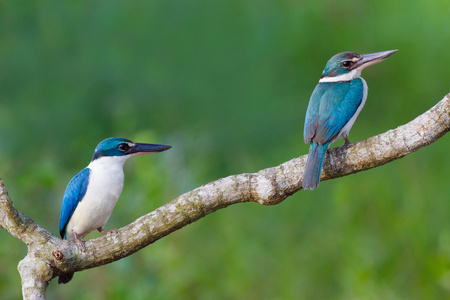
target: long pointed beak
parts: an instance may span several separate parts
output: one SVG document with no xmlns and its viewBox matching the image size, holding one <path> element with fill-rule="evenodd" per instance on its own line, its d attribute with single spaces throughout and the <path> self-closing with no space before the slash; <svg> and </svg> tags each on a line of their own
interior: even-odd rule
<svg viewBox="0 0 450 300">
<path fill-rule="evenodd" d="M 361 70 L 368 66 L 373 65 L 380 62 L 384 60 L 393 54 L 398 51 L 397 49 L 395 50 L 384 51 L 373 53 L 360 55 L 360 60 L 354 65 L 352 69 L 356 69 Z"/>
<path fill-rule="evenodd" d="M 144 155 L 161 152 L 169 149 L 173 147 L 168 145 L 152 144 L 138 143 L 134 143 L 134 146 L 132 147 L 128 150 L 128 154 L 140 155 Z"/>
</svg>

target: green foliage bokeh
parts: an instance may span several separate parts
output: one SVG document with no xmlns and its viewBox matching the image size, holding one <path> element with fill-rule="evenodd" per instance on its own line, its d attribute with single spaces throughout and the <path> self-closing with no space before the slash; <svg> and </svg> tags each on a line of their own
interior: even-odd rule
<svg viewBox="0 0 450 300">
<path fill-rule="evenodd" d="M 94 1 L 0 1 L 0 174 L 17 208 L 57 235 L 62 194 L 71 177 L 88 164 L 96 144 L 108 136 L 122 136 L 140 142 L 171 144 L 174 148 L 167 152 L 131 159 L 125 166 L 125 187 L 106 229 L 119 228 L 185 192 L 218 178 L 274 166 L 308 151 L 302 140 L 303 121 L 309 97 L 327 60 L 336 53 L 346 51 L 365 53 L 394 49 L 400 51 L 386 61 L 362 72 L 370 88 L 366 105 L 349 136 L 351 141 L 358 141 L 404 124 L 431 107 L 449 91 L 450 5 L 444 0 L 420 1 L 392 0 L 366 1 L 168 0 Z M 301 191 L 279 205 L 267 208 L 254 204 L 240 204 L 217 212 L 172 234 L 130 257 L 106 266 L 78 273 L 68 285 L 58 286 L 54 280 L 48 289 L 48 299 L 445 299 L 450 294 L 450 231 L 449 138 L 445 138 L 405 158 L 376 169 L 323 183 L 313 192 Z M 17 264 L 26 255 L 26 247 L 3 230 L 0 234 L 0 299 L 16 299 L 22 296 Z"/>
</svg>

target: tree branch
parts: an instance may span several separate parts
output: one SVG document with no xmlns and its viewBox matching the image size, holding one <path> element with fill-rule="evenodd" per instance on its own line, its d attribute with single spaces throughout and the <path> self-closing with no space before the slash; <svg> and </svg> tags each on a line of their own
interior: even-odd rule
<svg viewBox="0 0 450 300">
<path fill-rule="evenodd" d="M 10 198 L 8 193 L 5 188 L 2 180 L 0 178 L 0 209 L 1 207 L 0 216 L 0 226 L 7 230 L 12 234 L 13 229 L 21 225 L 22 221 L 19 215 L 19 213 L 15 208 Z"/>
<path fill-rule="evenodd" d="M 278 166 L 262 170 L 257 173 L 234 175 L 214 181 L 182 195 L 154 211 L 141 217 L 132 223 L 120 229 L 118 235 L 110 235 L 87 241 L 88 252 L 84 255 L 79 256 L 72 266 L 74 271 L 78 271 L 106 264 L 127 256 L 139 250 L 165 236 L 215 211 L 233 204 L 244 202 L 255 202 L 265 205 L 275 205 L 301 189 L 301 181 L 307 157 L 305 155 L 286 162 Z M 450 93 L 436 105 L 426 112 L 405 125 L 346 147 L 329 149 L 324 162 L 321 181 L 332 179 L 373 168 L 403 157 L 437 140 L 450 130 Z M 64 262 L 57 266 L 63 269 Z"/>
<path fill-rule="evenodd" d="M 215 211 L 233 204 L 244 202 L 255 202 L 265 205 L 275 205 L 301 189 L 302 178 L 307 156 L 305 155 L 286 162 L 278 166 L 262 170 L 256 173 L 250 173 L 231 176 L 214 181 L 182 195 L 154 211 L 141 217 L 132 223 L 120 229 L 117 235 L 111 234 L 86 242 L 87 252 L 80 252 L 76 244 L 57 238 L 36 223 L 32 219 L 16 210 L 3 185 L 0 180 L 0 225 L 13 235 L 28 245 L 28 256 L 18 265 L 22 280 L 24 298 L 29 299 L 45 294 L 45 288 L 52 279 L 64 273 L 80 271 L 109 263 L 128 256 L 167 235 Z M 450 93 L 436 105 L 426 112 L 405 125 L 346 147 L 329 149 L 324 162 L 321 181 L 337 178 L 376 167 L 402 157 L 434 142 L 450 130 Z"/>
</svg>

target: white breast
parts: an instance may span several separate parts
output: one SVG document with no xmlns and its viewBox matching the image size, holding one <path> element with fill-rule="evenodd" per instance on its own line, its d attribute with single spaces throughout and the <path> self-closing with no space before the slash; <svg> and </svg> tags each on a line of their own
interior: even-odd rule
<svg viewBox="0 0 450 300">
<path fill-rule="evenodd" d="M 128 156 L 122 156 L 120 157 L 102 157 L 95 160 L 89 164 L 90 174 L 88 187 L 84 197 L 75 210 L 67 226 L 67 239 L 73 239 L 72 231 L 77 234 L 79 238 L 82 238 L 92 231 L 104 226 L 108 220 L 121 193 L 123 188 L 124 180 L 123 165 Z"/>
<path fill-rule="evenodd" d="M 359 78 L 362 80 L 363 86 L 363 96 L 362 100 L 355 113 L 352 117 L 344 126 L 340 131 L 336 137 L 332 140 L 330 144 L 335 143 L 333 142 L 345 136 L 348 136 L 349 132 L 353 125 L 355 121 L 365 104 L 367 97 L 368 91 L 368 87 L 366 81 L 361 77 Z"/>
</svg>

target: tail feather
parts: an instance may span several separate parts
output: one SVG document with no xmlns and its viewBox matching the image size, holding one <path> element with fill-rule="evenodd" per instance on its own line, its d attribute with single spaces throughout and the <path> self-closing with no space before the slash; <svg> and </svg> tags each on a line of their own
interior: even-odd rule
<svg viewBox="0 0 450 300">
<path fill-rule="evenodd" d="M 322 166 L 326 151 L 328 147 L 329 143 L 323 145 L 319 145 L 316 143 L 311 142 L 310 148 L 306 165 L 302 182 L 303 189 L 307 189 L 312 190 L 315 188 L 317 188 L 320 182 L 320 178 Z"/>
<path fill-rule="evenodd" d="M 69 282 L 73 277 L 74 273 L 65 273 L 67 274 L 60 275 L 58 279 L 58 283 L 61 284 L 65 284 Z"/>
</svg>

